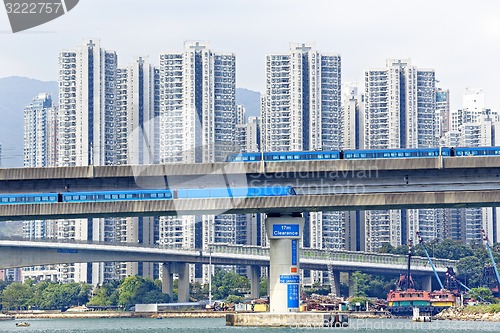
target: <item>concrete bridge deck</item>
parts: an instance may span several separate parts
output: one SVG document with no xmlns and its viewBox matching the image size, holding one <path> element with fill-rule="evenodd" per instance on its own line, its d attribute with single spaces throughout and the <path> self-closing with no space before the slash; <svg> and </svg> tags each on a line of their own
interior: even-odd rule
<svg viewBox="0 0 500 333">
<path fill-rule="evenodd" d="M 126 243 L 122 244 L 113 244 L 100 242 L 66 241 L 45 241 L 11 240 L 0 240 L 0 269 L 41 265 L 87 262 L 132 262 L 136 261 L 147 262 L 168 262 L 199 263 L 208 264 L 210 255 L 213 264 L 228 265 L 257 266 L 269 266 L 269 249 L 255 246 L 246 246 L 215 244 L 211 246 L 211 255 L 209 250 L 188 250 L 170 249 Z M 396 275 L 406 270 L 407 256 L 399 255 L 347 251 L 334 251 L 307 249 L 301 249 L 300 262 L 300 268 L 327 271 L 330 264 L 335 270 L 347 272 L 359 270 L 369 273 L 378 274 L 392 274 Z M 432 269 L 426 258 L 418 257 L 412 257 L 412 275 L 432 275 Z M 450 260 L 436 259 L 434 263 L 438 272 L 444 274 L 449 266 L 456 268 L 456 261 Z"/>
</svg>

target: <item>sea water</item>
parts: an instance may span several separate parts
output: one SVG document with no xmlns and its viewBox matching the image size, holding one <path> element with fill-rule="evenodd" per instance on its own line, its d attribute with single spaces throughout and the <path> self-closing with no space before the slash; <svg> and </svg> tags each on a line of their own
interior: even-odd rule
<svg viewBox="0 0 500 333">
<path fill-rule="evenodd" d="M 348 328 L 300 328 L 292 327 L 274 328 L 252 327 L 231 327 L 225 326 L 225 318 L 168 318 L 160 319 L 138 318 L 112 318 L 108 319 L 37 319 L 0 321 L 0 332 L 59 332 L 77 332 L 82 333 L 95 332 L 132 332 L 137 333 L 146 332 L 150 333 L 163 332 L 188 333 L 203 333 L 207 332 L 220 333 L 247 333 L 270 332 L 274 333 L 324 331 L 328 330 L 348 332 L 379 332 L 394 333 L 433 332 L 437 333 L 450 332 L 458 333 L 495 332 L 500 332 L 500 323 L 471 321 L 434 321 L 430 323 L 419 323 L 413 322 L 409 319 L 350 319 Z M 30 323 L 30 327 L 16 327 L 15 322 L 26 321 Z"/>
</svg>

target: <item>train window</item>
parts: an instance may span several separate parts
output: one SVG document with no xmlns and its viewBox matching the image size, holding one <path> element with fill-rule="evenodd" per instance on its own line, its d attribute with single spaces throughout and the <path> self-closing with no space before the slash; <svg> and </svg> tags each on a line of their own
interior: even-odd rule
<svg viewBox="0 0 500 333">
<path fill-rule="evenodd" d="M 41 197 L 41 201 L 47 201 L 50 199 L 46 196 L 42 196 L 44 197 Z"/>
<path fill-rule="evenodd" d="M 105 195 L 99 195 L 98 194 L 97 199 L 105 199 Z"/>
<path fill-rule="evenodd" d="M 119 198 L 121 199 L 125 199 L 125 194 L 119 194 Z"/>
<path fill-rule="evenodd" d="M 155 193 L 151 193 L 150 196 L 152 198 L 156 198 L 157 196 L 157 194 Z"/>
<path fill-rule="evenodd" d="M 3 197 L 2 199 L 1 197 L 1 201 L 4 202 L 8 202 L 8 198 Z"/>
<path fill-rule="evenodd" d="M 111 199 L 111 195 L 107 194 L 104 196 L 104 199 L 109 200 Z"/>
<path fill-rule="evenodd" d="M 147 193 L 146 193 L 142 196 L 145 198 L 151 198 L 151 194 Z"/>
<path fill-rule="evenodd" d="M 82 200 L 87 200 L 87 195 L 80 195 L 79 199 Z"/>
<path fill-rule="evenodd" d="M 132 194 L 128 194 L 127 193 L 126 198 L 130 199 L 134 197 L 133 196 Z"/>
<path fill-rule="evenodd" d="M 116 194 L 112 194 L 111 197 L 113 199 L 118 199 L 118 195 Z"/>
</svg>

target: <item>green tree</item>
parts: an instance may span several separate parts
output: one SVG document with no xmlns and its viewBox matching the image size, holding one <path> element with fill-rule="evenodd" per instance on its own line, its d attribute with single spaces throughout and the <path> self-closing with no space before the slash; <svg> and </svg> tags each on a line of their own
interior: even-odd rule
<svg viewBox="0 0 500 333">
<path fill-rule="evenodd" d="M 35 306 L 42 309 L 57 309 L 64 310 L 71 307 L 85 304 L 89 301 L 89 297 L 92 287 L 89 285 L 82 283 L 74 283 L 61 284 L 50 282 L 44 282 L 38 284 L 35 288 L 33 301 Z"/>
<path fill-rule="evenodd" d="M 135 304 L 148 303 L 165 303 L 169 302 L 168 295 L 162 293 L 160 288 L 150 279 L 137 276 L 131 276 L 124 279 L 118 289 L 118 305 L 125 307 Z"/>
<path fill-rule="evenodd" d="M 477 287 L 479 288 L 472 288 L 469 292 L 469 293 L 474 299 L 479 300 L 490 302 L 495 302 L 495 299 L 492 292 L 489 288 L 481 287 Z"/>
<path fill-rule="evenodd" d="M 462 283 L 466 284 L 469 288 L 474 287 L 481 287 L 481 282 L 484 264 L 483 260 L 475 256 L 468 256 L 460 259 L 457 265 L 458 274 L 458 278 Z"/>
<path fill-rule="evenodd" d="M 356 271 L 352 273 L 351 278 L 353 282 L 353 295 L 356 297 L 366 297 L 367 295 L 367 291 L 369 287 L 369 283 L 371 276 L 367 274 L 363 273 L 360 272 L 360 271 Z"/>
<path fill-rule="evenodd" d="M 230 295 L 225 299 L 226 303 L 239 303 L 243 301 L 244 299 L 244 297 L 242 296 Z"/>
<path fill-rule="evenodd" d="M 190 297 L 196 301 L 206 299 L 208 298 L 208 286 L 203 286 L 199 283 L 197 282 L 190 285 Z"/>
<path fill-rule="evenodd" d="M 13 282 L 4 289 L 2 293 L 2 305 L 3 309 L 12 310 L 19 310 L 28 309 L 32 305 L 33 295 L 33 290 L 28 283 Z"/>
<path fill-rule="evenodd" d="M 354 310 L 355 308 L 356 310 L 357 306 L 356 304 L 359 304 L 359 310 L 362 310 L 366 308 L 366 302 L 370 300 L 366 297 L 362 296 L 358 297 L 353 297 L 349 299 L 349 301 Z"/>
<path fill-rule="evenodd" d="M 388 243 L 384 243 L 380 249 L 379 250 L 380 253 L 398 254 L 402 255 L 406 255 L 408 251 L 408 249 L 406 245 L 402 245 L 397 247 L 393 247 L 392 245 Z"/>
<path fill-rule="evenodd" d="M 266 278 L 261 278 L 259 282 L 259 295 L 260 297 L 267 296 L 268 294 L 268 279 Z"/>
<path fill-rule="evenodd" d="M 109 306 L 114 305 L 114 306 L 118 305 L 118 288 L 120 284 L 120 281 L 116 281 L 104 284 L 95 289 L 92 297 L 88 303 L 89 305 L 100 306 Z"/>
<path fill-rule="evenodd" d="M 376 277 L 371 276 L 368 286 L 366 290 L 366 295 L 372 297 L 382 298 L 386 298 L 387 296 L 388 290 L 386 289 L 387 283 L 381 279 L 377 277 Z"/>
<path fill-rule="evenodd" d="M 220 270 L 213 276 L 212 283 L 213 291 L 215 299 L 226 299 L 230 295 L 242 296 L 249 292 L 250 287 L 250 283 L 247 278 L 236 273 L 231 271 L 227 272 Z"/>
</svg>

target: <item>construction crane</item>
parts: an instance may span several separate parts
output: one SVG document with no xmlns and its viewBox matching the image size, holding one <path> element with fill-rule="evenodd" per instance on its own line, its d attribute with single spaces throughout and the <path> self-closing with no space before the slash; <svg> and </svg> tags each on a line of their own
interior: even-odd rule
<svg viewBox="0 0 500 333">
<path fill-rule="evenodd" d="M 453 281 L 457 283 L 462 287 L 468 292 L 470 292 L 471 288 L 468 287 L 459 280 L 456 277 L 453 268 L 449 267 L 446 273 L 446 277 Z M 477 295 L 480 301 L 485 302 L 487 301 L 479 295 Z"/>
<path fill-rule="evenodd" d="M 453 281 L 457 283 L 467 291 L 468 291 L 472 290 L 464 284 L 459 280 L 456 277 L 454 271 L 452 267 L 448 267 L 448 269 L 446 273 L 446 277 Z M 452 288 L 447 287 L 451 290 Z"/>
<path fill-rule="evenodd" d="M 483 242 L 486 247 L 492 263 L 496 277 L 499 288 L 500 288 L 500 276 L 494 259 L 493 254 L 490 247 L 487 236 L 484 229 L 482 230 Z"/>
<path fill-rule="evenodd" d="M 431 266 L 437 280 L 438 281 L 441 288 L 441 290 L 443 290 L 445 289 L 432 261 L 424 244 L 424 242 L 419 231 L 417 231 L 416 234 L 419 240 L 419 242 L 424 250 L 425 253 Z"/>
</svg>

